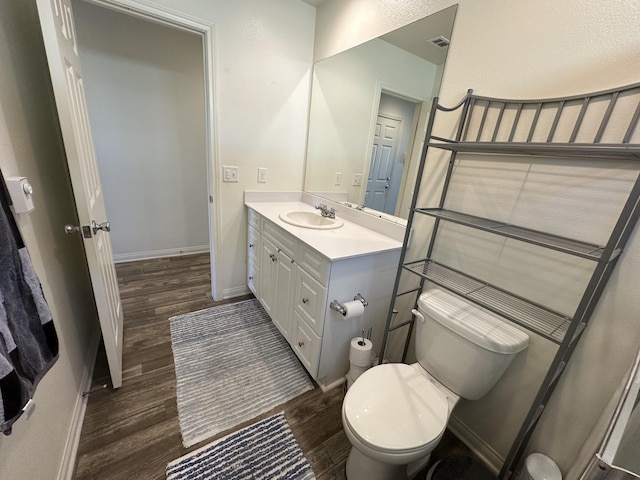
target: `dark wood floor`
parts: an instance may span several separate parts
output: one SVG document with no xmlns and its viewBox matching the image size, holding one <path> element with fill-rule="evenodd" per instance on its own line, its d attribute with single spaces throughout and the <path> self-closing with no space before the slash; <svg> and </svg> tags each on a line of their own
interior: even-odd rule
<svg viewBox="0 0 640 480">
<path fill-rule="evenodd" d="M 168 319 L 172 316 L 251 297 L 247 296 L 217 303 L 210 299 L 209 255 L 190 255 L 119 264 L 117 270 L 124 311 L 123 386 L 117 390 L 101 387 L 109 382 L 109 373 L 103 348 L 99 350 L 76 462 L 74 479 L 164 479 L 166 463 L 231 432 L 226 431 L 188 449 L 182 446 L 177 413 L 175 376 Z M 342 389 L 337 388 L 325 393 L 316 388 L 257 418 L 233 428 L 235 430 L 283 410 L 297 440 L 312 466 L 318 480 L 345 479 L 344 468 L 350 445 L 342 429 L 341 415 Z M 448 432 L 432 456 L 434 461 L 449 453 L 468 452 L 460 442 Z M 426 471 L 418 475 L 418 480 L 426 479 Z"/>
</svg>

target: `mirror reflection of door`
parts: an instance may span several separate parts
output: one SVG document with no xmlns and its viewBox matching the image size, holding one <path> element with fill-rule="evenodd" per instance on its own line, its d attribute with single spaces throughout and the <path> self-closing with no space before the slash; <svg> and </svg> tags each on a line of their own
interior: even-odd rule
<svg viewBox="0 0 640 480">
<path fill-rule="evenodd" d="M 417 111 L 417 103 L 408 99 L 388 93 L 382 91 L 381 95 L 373 141 L 371 160 L 364 201 L 365 206 L 391 215 L 395 215 L 405 161 L 409 156 L 409 149 L 412 144 L 415 127 L 414 117 Z"/>
</svg>

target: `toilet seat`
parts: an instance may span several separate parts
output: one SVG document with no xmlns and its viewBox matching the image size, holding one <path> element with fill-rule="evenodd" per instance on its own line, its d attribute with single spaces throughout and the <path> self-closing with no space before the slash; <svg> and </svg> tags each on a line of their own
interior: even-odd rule
<svg viewBox="0 0 640 480">
<path fill-rule="evenodd" d="M 362 442 L 381 453 L 404 454 L 421 451 L 438 442 L 446 427 L 449 414 L 449 406 L 445 394 L 411 366 L 404 364 L 383 364 L 368 370 L 359 378 L 347 392 L 343 406 L 343 417 L 352 434 Z"/>
</svg>

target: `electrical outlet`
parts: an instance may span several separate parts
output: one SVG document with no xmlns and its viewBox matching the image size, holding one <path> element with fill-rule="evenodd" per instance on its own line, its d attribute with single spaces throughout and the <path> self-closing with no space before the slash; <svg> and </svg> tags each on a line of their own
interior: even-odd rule
<svg viewBox="0 0 640 480">
<path fill-rule="evenodd" d="M 267 173 L 267 169 L 263 167 L 259 167 L 258 169 L 257 180 L 258 183 L 266 183 L 267 181 L 266 177 Z"/>
<path fill-rule="evenodd" d="M 239 182 L 239 167 L 235 166 L 223 166 L 223 181 L 226 182 Z"/>
<path fill-rule="evenodd" d="M 337 185 L 341 185 L 342 181 L 342 172 L 336 172 L 335 175 L 334 185 L 339 186 Z"/>
<path fill-rule="evenodd" d="M 352 186 L 361 186 L 362 184 L 363 175 L 361 174 L 355 174 L 353 175 Z"/>
</svg>

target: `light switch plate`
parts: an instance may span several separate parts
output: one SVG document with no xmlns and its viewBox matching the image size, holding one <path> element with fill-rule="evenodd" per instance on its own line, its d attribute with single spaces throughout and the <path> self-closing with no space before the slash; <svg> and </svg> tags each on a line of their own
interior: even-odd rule
<svg viewBox="0 0 640 480">
<path fill-rule="evenodd" d="M 362 181 L 363 175 L 361 174 L 354 174 L 353 177 L 352 186 L 360 186 L 362 185 Z"/>
<path fill-rule="evenodd" d="M 343 176 L 342 172 L 336 172 L 335 174 L 334 185 L 338 186 L 342 184 L 342 176 Z"/>
<path fill-rule="evenodd" d="M 239 182 L 239 167 L 235 166 L 223 166 L 223 182 Z"/>
<path fill-rule="evenodd" d="M 267 173 L 267 169 L 263 167 L 259 167 L 258 169 L 257 182 L 260 183 L 266 183 L 267 181 L 266 177 Z"/>
</svg>

